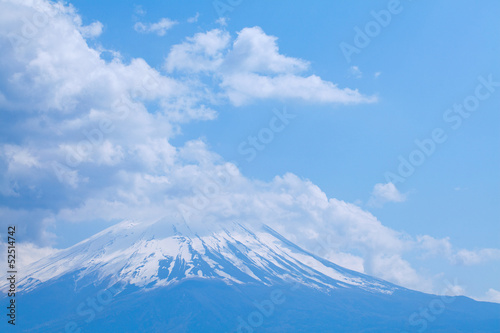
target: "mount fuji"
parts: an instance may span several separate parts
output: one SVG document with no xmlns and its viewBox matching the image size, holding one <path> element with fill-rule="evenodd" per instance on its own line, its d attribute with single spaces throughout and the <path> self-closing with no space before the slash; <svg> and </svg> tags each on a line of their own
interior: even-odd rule
<svg viewBox="0 0 500 333">
<path fill-rule="evenodd" d="M 16 328 L 28 332 L 382 332 L 500 332 L 500 304 L 480 302 L 464 297 L 438 296 L 413 291 L 339 266 L 300 248 L 267 226 L 251 227 L 236 223 L 227 223 L 223 225 L 205 225 L 194 230 L 184 223 L 170 223 L 164 220 L 149 224 L 125 221 L 109 228 L 71 247 L 60 251 L 25 268 L 18 284 L 18 319 Z M 5 292 L 7 284 L 5 277 L 0 284 L 0 290 Z"/>
</svg>

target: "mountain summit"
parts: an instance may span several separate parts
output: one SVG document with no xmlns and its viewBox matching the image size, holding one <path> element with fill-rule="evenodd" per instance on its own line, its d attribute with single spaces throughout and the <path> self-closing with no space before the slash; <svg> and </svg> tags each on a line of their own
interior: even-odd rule
<svg viewBox="0 0 500 333">
<path fill-rule="evenodd" d="M 80 286 L 79 281 L 90 275 L 97 277 L 93 283 L 115 283 L 119 282 L 145 289 L 166 287 L 184 280 L 193 278 L 222 281 L 227 284 L 250 284 L 270 286 L 279 283 L 298 283 L 308 287 L 327 292 L 337 288 L 356 288 L 389 294 L 398 288 L 394 285 L 344 268 L 310 254 L 287 240 L 270 228 L 264 225 L 252 230 L 238 223 L 233 223 L 214 227 L 215 231 L 202 234 L 195 232 L 186 224 L 169 224 L 163 221 L 152 224 L 143 224 L 126 221 L 105 230 L 90 238 L 39 262 L 26 271 L 26 277 L 20 281 L 20 287 L 26 291 L 34 290 L 39 285 L 77 271 L 79 272 L 74 281 L 76 287 Z"/>
<path fill-rule="evenodd" d="M 428 327 L 437 332 L 494 332 L 500 325 L 500 305 L 477 302 L 464 297 L 442 297 L 415 292 L 357 272 L 346 269 L 312 254 L 295 245 L 267 226 L 250 227 L 235 223 L 220 225 L 205 225 L 195 230 L 184 223 L 171 223 L 161 220 L 151 224 L 125 221 L 107 229 L 69 248 L 43 259 L 26 269 L 19 283 L 19 308 L 23 315 L 20 327 L 39 332 L 135 332 L 139 331 L 200 332 L 390 332 L 419 331 Z M 5 278 L 0 286 L 5 291 Z M 50 304 L 63 304 L 56 308 Z"/>
</svg>

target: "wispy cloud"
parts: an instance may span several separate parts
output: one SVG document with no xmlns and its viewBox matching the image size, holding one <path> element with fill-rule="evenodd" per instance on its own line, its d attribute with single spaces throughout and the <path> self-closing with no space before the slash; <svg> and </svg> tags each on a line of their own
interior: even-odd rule
<svg viewBox="0 0 500 333">
<path fill-rule="evenodd" d="M 200 15 L 198 12 L 195 15 L 195 16 L 188 18 L 187 21 L 189 23 L 193 23 L 197 22 Z"/>
<path fill-rule="evenodd" d="M 349 74 L 351 77 L 358 78 L 356 79 L 362 78 L 363 74 L 359 68 L 358 66 L 351 66 L 349 69 Z"/>
<path fill-rule="evenodd" d="M 146 11 L 141 5 L 135 5 L 134 10 L 134 14 L 139 15 L 137 16 L 142 16 L 146 15 L 147 12 Z"/>
<path fill-rule="evenodd" d="M 452 245 L 449 238 L 437 239 L 428 235 L 418 236 L 417 239 L 419 245 L 424 251 L 424 255 L 427 257 L 442 257 L 447 259 L 452 265 L 462 265 L 466 266 L 475 265 L 491 261 L 500 261 L 500 249 L 490 248 L 486 248 L 475 250 L 459 249 L 455 249 Z"/>
<path fill-rule="evenodd" d="M 140 33 L 154 33 L 158 35 L 159 36 L 164 36 L 168 30 L 169 30 L 175 25 L 179 23 L 176 21 L 171 20 L 167 18 L 163 18 L 158 21 L 159 22 L 153 23 L 147 23 L 137 22 L 134 26 L 135 31 L 139 32 Z"/>
<path fill-rule="evenodd" d="M 220 25 L 222 27 L 227 26 L 227 21 L 229 20 L 225 17 L 221 17 L 219 18 L 214 22 Z"/>
</svg>

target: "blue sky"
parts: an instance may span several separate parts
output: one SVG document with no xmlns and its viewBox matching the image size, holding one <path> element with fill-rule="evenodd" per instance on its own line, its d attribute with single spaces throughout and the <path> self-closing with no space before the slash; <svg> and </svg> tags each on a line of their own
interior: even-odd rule
<svg viewBox="0 0 500 333">
<path fill-rule="evenodd" d="M 226 162 L 233 162 L 240 170 L 241 188 L 231 188 L 221 202 L 232 198 L 289 194 L 295 198 L 316 197 L 314 186 L 328 197 L 350 204 L 360 220 L 368 213 L 374 214 L 356 228 L 372 223 L 383 235 L 368 229 L 380 242 L 390 236 L 395 246 L 359 245 L 360 236 L 354 233 L 344 237 L 345 242 L 321 253 L 331 259 L 385 279 L 424 291 L 439 292 L 445 280 L 455 281 L 457 290 L 477 298 L 500 301 L 499 265 L 500 145 L 499 116 L 500 76 L 499 3 L 490 0 L 479 5 L 467 2 L 381 1 L 361 2 L 237 1 L 214 1 L 108 1 L 104 2 L 70 1 L 73 10 L 59 11 L 18 49 L 8 40 L 12 32 L 23 33 L 22 17 L 34 18 L 28 6 L 12 5 L 13 19 L 2 24 L 2 48 L 14 49 L 3 56 L 0 87 L 2 121 L 6 125 L 0 134 L 2 146 L 2 216 L 25 226 L 26 242 L 43 253 L 73 244 L 126 217 L 103 209 L 113 204 L 145 206 L 174 201 L 196 186 L 196 177 L 187 182 L 183 173 L 192 164 L 199 168 L 196 174 L 210 173 Z M 44 166 L 65 160 L 56 150 L 64 151 L 85 138 L 81 133 L 101 114 L 111 113 L 117 96 L 141 90 L 140 76 L 145 73 L 166 90 L 153 88 L 134 100 L 134 118 L 124 123 L 117 121 L 107 144 L 101 144 L 71 170 L 66 182 L 49 175 Z M 419 149 L 414 140 L 428 140 L 437 128 L 445 137 L 404 182 L 388 183 L 387 172 L 398 174 L 399 156 L 407 159 Z M 302 222 L 310 232 L 342 234 L 327 214 L 316 222 L 304 221 L 293 224 L 276 215 L 276 228 L 307 248 L 313 249 L 315 236 L 300 238 Z M 294 116 L 249 162 L 238 147 L 268 128 L 278 112 L 285 110 Z M 357 28 L 364 30 L 371 26 L 379 26 L 366 45 L 346 57 L 341 45 L 356 46 Z M 449 113 L 455 104 L 479 101 L 455 129 L 457 113 Z M 135 180 L 132 175 L 158 184 L 165 176 L 176 188 L 151 189 Z M 373 13 L 387 12 L 393 10 L 385 27 L 377 25 Z M 80 40 L 69 33 L 58 38 L 56 21 L 63 27 L 84 37 Z M 34 124 L 42 118 L 53 126 L 49 135 Z M 253 220 L 246 214 L 239 214 L 235 203 L 232 218 Z M 297 215 L 314 216 L 305 203 Z M 76 56 L 56 62 L 58 52 Z M 474 99 L 479 84 L 483 99 Z M 161 149 L 142 149 L 162 142 Z M 212 206 L 214 216 L 220 213 L 218 204 Z M 260 81 L 243 85 L 249 77 Z M 100 75 L 109 81 L 92 80 Z M 97 58 L 86 63 L 95 51 Z M 270 91 L 263 88 L 278 82 Z M 247 62 L 239 61 L 243 53 Z"/>
</svg>

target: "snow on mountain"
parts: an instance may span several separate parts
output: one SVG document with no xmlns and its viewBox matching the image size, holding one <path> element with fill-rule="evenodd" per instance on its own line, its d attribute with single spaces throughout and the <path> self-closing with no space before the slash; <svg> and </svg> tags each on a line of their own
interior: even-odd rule
<svg viewBox="0 0 500 333">
<path fill-rule="evenodd" d="M 23 269 L 19 274 L 17 304 L 22 315 L 15 327 L 24 332 L 182 332 L 201 333 L 243 332 L 420 332 L 428 327 L 433 332 L 499 332 L 499 304 L 478 302 L 462 297 L 443 297 L 415 292 L 341 267 L 305 251 L 292 243 L 267 226 L 250 227 L 234 223 L 197 225 L 195 230 L 184 224 L 165 219 L 151 224 L 126 221 L 109 228 L 67 249 L 62 250 Z M 0 290 L 6 290 L 6 278 L 1 278 Z M 276 294 L 280 295 L 279 301 L 273 298 Z"/>
<path fill-rule="evenodd" d="M 27 292 L 34 290 L 39 285 L 71 273 L 77 273 L 76 283 L 88 276 L 96 277 L 95 283 L 106 281 L 110 284 L 122 282 L 142 288 L 151 289 L 169 285 L 185 279 L 219 279 L 228 284 L 244 284 L 249 283 L 267 285 L 282 282 L 298 283 L 320 290 L 327 291 L 338 288 L 358 287 L 365 290 L 389 294 L 398 289 L 403 289 L 389 283 L 341 267 L 311 254 L 296 246 L 268 227 L 251 228 L 235 223 L 218 226 L 211 231 L 194 232 L 184 223 L 173 224 L 163 220 L 151 224 L 125 221 L 109 228 L 71 247 L 39 261 L 25 270 L 19 285 L 20 290 Z M 0 286 L 0 290 L 6 290 L 5 279 Z"/>
</svg>

